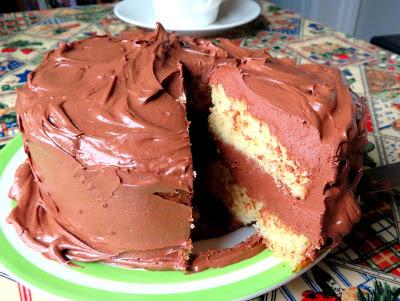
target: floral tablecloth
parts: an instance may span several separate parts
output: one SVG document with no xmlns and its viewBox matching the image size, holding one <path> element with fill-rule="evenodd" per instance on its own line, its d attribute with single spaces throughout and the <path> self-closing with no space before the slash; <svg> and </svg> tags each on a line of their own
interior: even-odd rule
<svg viewBox="0 0 400 301">
<path fill-rule="evenodd" d="M 352 87 L 358 94 L 366 96 L 369 110 L 367 120 L 369 144 L 365 150 L 365 164 L 370 167 L 389 164 L 400 161 L 400 56 L 394 54 L 362 41 L 354 39 L 323 25 L 303 18 L 297 14 L 279 8 L 268 2 L 262 2 L 263 15 L 249 25 L 239 28 L 227 34 L 239 44 L 247 47 L 266 48 L 274 55 L 279 57 L 288 56 L 300 63 L 314 62 L 332 65 L 341 69 Z M 400 285 L 400 192 L 393 190 L 370 195 L 361 199 L 364 217 L 340 247 L 333 251 L 327 259 L 299 278 L 280 288 L 266 295 L 256 298 L 260 300 L 357 300 L 357 291 L 363 292 L 366 298 L 374 294 L 390 296 Z M 41 61 L 46 51 L 57 46 L 62 41 L 71 41 L 101 34 L 117 34 L 130 26 L 115 17 L 111 5 L 97 5 L 71 9 L 67 8 L 0 15 L 0 147 L 18 132 L 15 113 L 16 89 L 25 83 L 28 75 Z M 2 272 L 0 267 L 0 299 L 8 301 L 21 300 L 45 301 L 59 299 L 24 287 Z"/>
</svg>

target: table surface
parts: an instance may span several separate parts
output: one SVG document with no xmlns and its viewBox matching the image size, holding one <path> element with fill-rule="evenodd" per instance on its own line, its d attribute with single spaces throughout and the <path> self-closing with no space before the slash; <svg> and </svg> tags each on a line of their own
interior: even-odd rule
<svg viewBox="0 0 400 301">
<path fill-rule="evenodd" d="M 365 165 L 371 167 L 388 164 L 400 161 L 400 56 L 396 55 L 365 42 L 352 38 L 316 22 L 308 20 L 292 12 L 281 9 L 268 2 L 262 2 L 263 13 L 255 22 L 229 32 L 227 35 L 240 45 L 246 47 L 267 48 L 270 53 L 279 57 L 291 57 L 299 63 L 319 63 L 332 65 L 341 69 L 355 92 L 366 97 L 369 111 L 367 121 L 369 144 L 365 150 Z M 377 291 L 375 281 L 385 282 L 393 288 L 400 286 L 400 192 L 394 190 L 373 195 L 361 200 L 363 209 L 363 219 L 345 240 L 327 259 L 299 278 L 267 295 L 255 299 L 259 300 L 337 300 L 357 300 L 357 287 L 366 292 Z M 16 89 L 26 82 L 28 74 L 40 63 L 46 51 L 57 46 L 60 41 L 71 41 L 101 34 L 115 34 L 132 27 L 116 18 L 112 11 L 112 5 L 96 5 L 72 9 L 67 8 L 0 15 L 0 147 L 18 132 L 15 113 Z M 58 299 L 24 287 L 15 282 L 0 270 L 0 289 L 3 300 L 28 300 L 41 301 Z"/>
</svg>

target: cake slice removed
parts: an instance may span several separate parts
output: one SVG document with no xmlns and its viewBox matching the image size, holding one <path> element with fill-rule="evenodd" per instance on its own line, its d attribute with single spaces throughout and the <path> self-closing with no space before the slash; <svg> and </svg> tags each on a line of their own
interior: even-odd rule
<svg viewBox="0 0 400 301">
<path fill-rule="evenodd" d="M 352 192 L 362 173 L 362 148 L 366 140 L 364 102 L 350 91 L 339 70 L 325 66 L 313 65 L 297 66 L 287 60 L 264 57 L 243 58 L 239 66 L 220 66 L 211 77 L 212 99 L 213 106 L 209 118 L 209 127 L 218 147 L 220 155 L 210 166 L 210 188 L 228 207 L 236 219 L 244 224 L 254 224 L 263 237 L 267 245 L 278 256 L 289 261 L 294 271 L 316 258 L 324 245 L 336 244 L 360 218 L 360 211 Z"/>
</svg>

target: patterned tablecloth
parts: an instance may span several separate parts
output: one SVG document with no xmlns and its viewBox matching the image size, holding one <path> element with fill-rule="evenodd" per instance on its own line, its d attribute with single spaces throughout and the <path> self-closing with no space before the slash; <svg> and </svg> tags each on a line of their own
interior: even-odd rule
<svg viewBox="0 0 400 301">
<path fill-rule="evenodd" d="M 300 63 L 314 62 L 332 65 L 341 69 L 352 87 L 358 94 L 366 96 L 369 110 L 367 123 L 370 143 L 365 150 L 365 164 L 370 167 L 388 164 L 400 161 L 400 56 L 396 55 L 365 42 L 354 39 L 323 25 L 303 18 L 297 14 L 277 7 L 267 2 L 263 2 L 263 15 L 250 24 L 226 33 L 239 44 L 247 47 L 266 48 L 274 55 L 279 57 L 288 56 Z M 366 295 L 376 294 L 389 296 L 400 284 L 400 192 L 393 190 L 386 192 L 382 192 L 362 198 L 363 218 L 341 246 L 334 250 L 327 259 L 299 278 L 267 295 L 255 299 L 262 300 L 357 300 L 357 291 L 362 291 Z M 129 25 L 117 19 L 113 13 L 111 5 L 99 5 L 73 9 L 67 8 L 0 15 L 0 145 L 3 145 L 18 132 L 15 113 L 16 89 L 26 82 L 28 74 L 39 64 L 47 50 L 55 47 L 62 41 L 71 41 L 99 34 L 117 34 L 123 30 L 128 29 Z M 5 274 L 0 272 L 0 299 L 9 301 L 18 300 L 30 300 L 41 301 L 58 299 L 36 291 L 32 291 L 15 282 Z M 379 300 L 393 300 L 388 297 Z"/>
</svg>

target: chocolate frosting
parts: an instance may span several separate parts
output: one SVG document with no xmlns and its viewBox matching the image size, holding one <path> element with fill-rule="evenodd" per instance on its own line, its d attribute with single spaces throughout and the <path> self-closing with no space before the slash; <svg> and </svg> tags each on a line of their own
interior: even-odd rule
<svg viewBox="0 0 400 301">
<path fill-rule="evenodd" d="M 231 96 L 255 98 L 248 108 L 255 117 L 273 122 L 283 111 L 289 116 L 288 125 L 292 120 L 306 122 L 298 138 L 292 139 L 298 130 L 290 126 L 272 127 L 292 155 L 299 156 L 306 169 L 320 159 L 321 171 L 309 170 L 314 179 L 324 176 L 315 186 L 327 188 L 315 194 L 316 203 L 311 206 L 310 219 L 320 223 L 306 234 L 315 238 L 321 235 L 338 240 L 358 218 L 358 208 L 355 204 L 348 178 L 351 171 L 360 169 L 359 152 L 365 135 L 363 102 L 351 95 L 336 69 L 311 65 L 297 67 L 285 60 L 273 59 L 263 51 L 242 49 L 223 39 L 219 47 L 205 40 L 167 34 L 159 25 L 155 32 L 127 32 L 118 37 L 101 36 L 71 43 L 63 43 L 55 50 L 48 53 L 39 67 L 29 75 L 28 83 L 18 91 L 17 108 L 18 119 L 28 159 L 17 171 L 15 183 L 9 196 L 18 202 L 8 218 L 25 242 L 49 258 L 65 263 L 70 260 L 107 262 L 132 267 L 144 267 L 150 269 L 186 269 L 191 246 L 190 232 L 193 223 L 191 201 L 193 190 L 193 164 L 186 112 L 193 123 L 203 124 L 210 105 L 209 83 L 223 82 Z M 195 269 L 224 265 L 260 250 L 258 240 L 254 238 L 236 248 L 226 251 L 210 251 L 194 260 Z M 184 79 L 190 98 L 186 104 Z M 314 147 L 319 151 L 320 157 L 308 151 Z M 202 143 L 191 137 L 194 146 Z M 204 165 L 200 158 L 195 165 Z M 338 165 L 343 166 L 338 177 Z"/>
<path fill-rule="evenodd" d="M 96 37 L 69 44 L 62 43 L 59 48 L 49 53 L 39 67 L 30 74 L 27 85 L 18 91 L 17 112 L 28 160 L 16 175 L 16 183 L 9 195 L 19 201 L 9 218 L 28 244 L 38 246 L 46 256 L 64 262 L 69 259 L 84 261 L 104 261 L 156 269 L 171 268 L 184 269 L 191 247 L 190 232 L 192 221 L 190 201 L 192 193 L 193 173 L 182 80 L 182 66 L 176 58 L 168 56 L 167 52 L 177 38 L 160 30 L 151 33 L 117 37 Z"/>
<path fill-rule="evenodd" d="M 261 236 L 258 234 L 254 234 L 245 241 L 231 248 L 227 248 L 219 250 L 208 250 L 200 253 L 196 256 L 191 265 L 192 271 L 196 272 L 215 267 L 223 267 L 227 265 L 235 263 L 249 258 L 263 251 L 266 247 Z"/>
<path fill-rule="evenodd" d="M 330 237 L 337 244 L 344 235 L 348 233 L 360 217 L 360 210 L 354 198 L 354 190 L 362 171 L 362 148 L 366 142 L 365 115 L 365 101 L 354 94 L 349 88 L 339 70 L 328 66 L 309 64 L 297 66 L 288 59 L 275 59 L 260 51 L 247 54 L 241 49 L 237 50 L 230 42 L 224 40 L 223 44 L 231 55 L 241 60 L 239 66 L 220 66 L 211 76 L 211 85 L 222 84 L 227 95 L 246 102 L 248 111 L 256 118 L 267 123 L 271 132 L 284 146 L 289 156 L 297 161 L 301 170 L 306 172 L 311 180 L 307 187 L 307 194 L 303 200 L 293 197 L 282 188 L 278 188 L 271 177 L 233 148 L 217 140 L 222 156 L 232 171 L 237 183 L 245 187 L 253 198 L 264 201 L 264 210 L 276 215 L 293 230 L 310 238 L 312 242 L 311 250 L 317 248 Z"/>
</svg>

